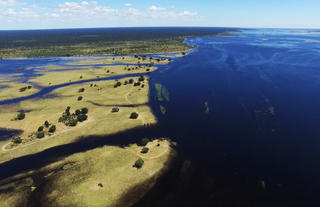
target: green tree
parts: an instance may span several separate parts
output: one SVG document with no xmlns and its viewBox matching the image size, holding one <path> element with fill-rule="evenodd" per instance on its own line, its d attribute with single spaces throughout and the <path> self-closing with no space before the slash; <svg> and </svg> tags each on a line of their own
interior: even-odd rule
<svg viewBox="0 0 320 207">
<path fill-rule="evenodd" d="M 40 126 L 37 131 L 39 132 L 43 131 L 44 127 L 42 126 Z"/>
<path fill-rule="evenodd" d="M 48 128 L 50 124 L 47 120 L 44 122 L 44 126 L 47 128 Z"/>
<path fill-rule="evenodd" d="M 139 113 L 134 112 L 132 114 L 131 112 L 130 119 L 137 119 L 139 115 L 137 114 Z"/>
<path fill-rule="evenodd" d="M 141 143 L 141 146 L 145 146 L 151 141 L 147 138 L 142 138 L 141 141 L 140 145 Z"/>
<path fill-rule="evenodd" d="M 81 110 L 81 114 L 87 114 L 88 112 L 88 108 L 82 108 Z"/>
<path fill-rule="evenodd" d="M 25 113 L 21 112 L 17 115 L 17 119 L 19 120 L 23 120 L 25 117 Z"/>
<path fill-rule="evenodd" d="M 147 152 L 148 154 L 149 148 L 145 147 L 143 147 L 141 151 L 141 153 L 146 154 Z"/>
<path fill-rule="evenodd" d="M 44 131 L 38 131 L 36 134 L 37 138 L 43 138 L 45 136 Z"/>
<path fill-rule="evenodd" d="M 21 137 L 17 136 L 15 137 L 13 137 L 12 140 L 13 143 L 18 144 L 22 143 L 22 141 Z"/>
<path fill-rule="evenodd" d="M 143 161 L 140 157 L 137 161 L 136 159 L 136 162 L 135 162 L 133 167 L 135 167 L 139 169 L 143 166 L 144 162 L 144 159 Z"/>
<path fill-rule="evenodd" d="M 54 133 L 56 131 L 56 127 L 57 126 L 53 125 L 49 128 L 49 132 L 52 133 Z"/>
<path fill-rule="evenodd" d="M 88 119 L 86 118 L 88 118 L 86 114 L 80 114 L 77 118 L 77 119 L 79 122 L 83 122 L 84 121 Z"/>
</svg>

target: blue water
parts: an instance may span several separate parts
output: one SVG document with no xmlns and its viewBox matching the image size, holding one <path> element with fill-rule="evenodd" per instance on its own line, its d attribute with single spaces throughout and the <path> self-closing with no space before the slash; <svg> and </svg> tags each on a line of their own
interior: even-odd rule
<svg viewBox="0 0 320 207">
<path fill-rule="evenodd" d="M 149 104 L 159 120 L 158 128 L 154 128 L 178 143 L 178 150 L 183 160 L 191 160 L 192 168 L 182 183 L 180 169 L 170 175 L 166 182 L 156 188 L 155 193 L 150 193 L 140 202 L 141 206 L 148 206 L 148 200 L 157 199 L 157 207 L 167 203 L 184 206 L 319 206 L 320 198 L 320 169 L 319 164 L 320 150 L 320 109 L 320 33 L 313 30 L 291 30 L 262 29 L 258 30 L 244 30 L 236 36 L 226 37 L 202 37 L 186 39 L 186 44 L 198 46 L 191 54 L 182 58 L 176 58 L 169 65 L 159 66 L 159 70 L 149 74 L 151 86 L 158 82 L 165 86 L 170 94 L 170 101 L 158 101 L 155 96 L 156 92 L 153 86 L 150 91 L 151 99 Z M 28 67 L 48 64 L 45 59 L 34 59 L 30 60 L 12 60 L 7 64 L 14 70 L 23 64 Z M 166 108 L 166 114 L 160 113 L 160 104 Z M 43 89 L 42 96 L 55 89 Z M 33 155 L 31 159 L 41 159 L 41 156 Z M 54 58 L 54 61 L 64 64 L 61 59 Z M 5 67 L 0 64 L 0 72 Z M 5 73 L 11 73 L 8 68 Z M 209 111 L 205 109 L 207 104 Z"/>
</svg>

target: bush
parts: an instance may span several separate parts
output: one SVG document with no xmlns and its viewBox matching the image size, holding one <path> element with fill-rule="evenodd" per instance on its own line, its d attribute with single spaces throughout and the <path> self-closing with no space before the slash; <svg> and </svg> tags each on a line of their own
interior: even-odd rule
<svg viewBox="0 0 320 207">
<path fill-rule="evenodd" d="M 43 131 L 44 127 L 42 126 L 40 126 L 37 131 L 39 132 Z"/>
<path fill-rule="evenodd" d="M 56 131 L 56 127 L 57 126 L 53 125 L 49 128 L 49 132 L 52 133 L 54 133 Z"/>
<path fill-rule="evenodd" d="M 75 112 L 75 116 L 76 114 L 77 116 L 81 114 L 81 112 L 78 108 Z"/>
<path fill-rule="evenodd" d="M 120 87 L 121 86 L 121 82 L 118 81 L 114 86 L 114 88 Z"/>
<path fill-rule="evenodd" d="M 25 117 L 25 113 L 21 112 L 17 115 L 17 119 L 19 120 L 23 120 Z"/>
<path fill-rule="evenodd" d="M 134 112 L 132 114 L 131 112 L 130 119 L 137 119 L 138 117 L 138 113 Z"/>
<path fill-rule="evenodd" d="M 47 120 L 44 122 L 44 126 L 47 128 L 48 128 L 50 124 Z"/>
<path fill-rule="evenodd" d="M 72 127 L 77 125 L 78 121 L 77 119 L 71 119 L 67 124 L 68 126 L 72 126 Z"/>
<path fill-rule="evenodd" d="M 141 146 L 145 146 L 151 141 L 147 138 L 143 138 L 142 140 L 141 138 Z"/>
<path fill-rule="evenodd" d="M 31 89 L 33 87 L 31 86 L 27 86 L 28 89 Z"/>
<path fill-rule="evenodd" d="M 147 152 L 148 154 L 149 148 L 145 147 L 143 147 L 141 151 L 141 153 L 146 154 Z"/>
<path fill-rule="evenodd" d="M 88 112 L 88 108 L 82 108 L 81 110 L 81 114 L 87 114 Z"/>
<path fill-rule="evenodd" d="M 40 132 L 37 132 L 36 136 L 37 134 L 37 138 L 43 138 L 45 135 L 43 131 L 38 131 Z"/>
<path fill-rule="evenodd" d="M 129 84 L 133 84 L 134 80 L 133 79 L 129 79 Z"/>
<path fill-rule="evenodd" d="M 112 113 L 114 113 L 119 112 L 119 108 L 115 107 L 113 108 L 112 109 Z"/>
<path fill-rule="evenodd" d="M 144 76 L 140 76 L 138 80 L 139 82 L 140 80 L 140 82 L 145 80 Z"/>
<path fill-rule="evenodd" d="M 84 88 L 80 88 L 78 91 L 80 93 L 85 91 L 85 89 Z"/>
<path fill-rule="evenodd" d="M 24 87 L 19 89 L 20 92 L 24 92 L 27 88 L 28 87 Z"/>
<path fill-rule="evenodd" d="M 137 159 L 133 167 L 135 167 L 139 169 L 143 166 L 144 162 L 140 157 L 138 160 Z"/>
<path fill-rule="evenodd" d="M 80 101 L 83 99 L 82 95 L 81 97 L 80 95 L 77 100 Z"/>
<path fill-rule="evenodd" d="M 13 143 L 18 144 L 22 143 L 22 141 L 21 137 L 17 136 L 18 137 L 13 137 L 12 140 Z"/>
<path fill-rule="evenodd" d="M 84 114 L 80 114 L 77 118 L 77 119 L 79 122 L 83 122 L 83 121 L 87 120 L 88 116 Z"/>
<path fill-rule="evenodd" d="M 135 84 L 134 82 L 134 86 L 140 86 L 140 82 L 136 82 Z"/>
</svg>

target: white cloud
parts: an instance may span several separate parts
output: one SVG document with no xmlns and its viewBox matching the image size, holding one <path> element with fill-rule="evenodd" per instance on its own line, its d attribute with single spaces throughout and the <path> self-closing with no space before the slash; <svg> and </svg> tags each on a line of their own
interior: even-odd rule
<svg viewBox="0 0 320 207">
<path fill-rule="evenodd" d="M 0 0 L 0 6 L 6 7 L 13 6 L 22 6 L 27 4 L 24 2 L 22 2 L 14 0 Z"/>
<path fill-rule="evenodd" d="M 125 3 L 124 5 L 127 7 L 131 7 L 134 6 L 130 3 Z"/>
<path fill-rule="evenodd" d="M 185 11 L 182 13 L 182 15 L 187 16 L 195 16 L 199 15 L 195 12 Z"/>
<path fill-rule="evenodd" d="M 163 8 L 152 5 L 153 6 L 149 7 L 149 10 L 152 11 L 162 11 L 166 9 L 164 8 Z"/>
</svg>

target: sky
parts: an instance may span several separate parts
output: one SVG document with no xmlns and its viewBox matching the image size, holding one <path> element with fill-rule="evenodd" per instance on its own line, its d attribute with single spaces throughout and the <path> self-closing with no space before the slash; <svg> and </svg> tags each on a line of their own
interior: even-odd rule
<svg viewBox="0 0 320 207">
<path fill-rule="evenodd" d="M 197 26 L 230 27 L 255 28 L 320 28 L 320 0 L 214 0 L 110 0 L 79 0 L 0 0 L 0 30 L 31 29 L 81 28 L 102 27 L 171 26 Z"/>
</svg>

